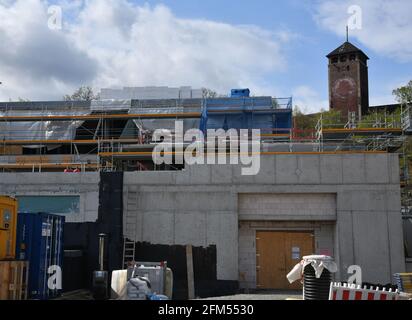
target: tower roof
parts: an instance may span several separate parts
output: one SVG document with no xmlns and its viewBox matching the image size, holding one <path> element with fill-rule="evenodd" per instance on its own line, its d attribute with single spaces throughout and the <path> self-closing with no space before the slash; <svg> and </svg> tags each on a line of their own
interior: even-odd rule
<svg viewBox="0 0 412 320">
<path fill-rule="evenodd" d="M 351 43 L 347 41 L 347 42 L 344 43 L 336 49 L 327 55 L 327 58 L 331 58 L 331 57 L 343 54 L 356 53 L 361 53 L 367 59 L 369 59 L 369 57 L 361 50 L 355 46 Z"/>
</svg>

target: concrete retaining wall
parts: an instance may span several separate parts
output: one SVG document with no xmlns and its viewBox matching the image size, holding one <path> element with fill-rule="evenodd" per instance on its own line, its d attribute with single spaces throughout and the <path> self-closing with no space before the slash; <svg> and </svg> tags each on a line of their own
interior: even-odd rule
<svg viewBox="0 0 412 320">
<path fill-rule="evenodd" d="M 319 248 L 331 249 L 339 266 L 339 272 L 335 277 L 340 280 L 347 280 L 346 270 L 350 265 L 357 264 L 363 267 L 364 282 L 391 282 L 392 273 L 405 271 L 402 225 L 400 213 L 400 192 L 398 156 L 394 154 L 344 154 L 340 155 L 282 155 L 262 157 L 260 173 L 255 176 L 241 176 L 241 166 L 219 165 L 188 166 L 183 172 L 147 172 L 125 173 L 124 186 L 124 208 L 126 236 L 137 241 L 144 241 L 156 244 L 191 244 L 197 246 L 217 245 L 217 275 L 220 280 L 241 280 L 245 285 L 252 286 L 254 281 L 253 272 L 245 278 L 244 269 L 253 270 L 252 252 L 243 252 L 253 241 L 249 234 L 255 229 L 243 230 L 244 222 L 252 220 L 279 222 L 314 222 L 316 240 Z M 263 195 L 260 200 L 261 212 L 250 212 L 250 204 L 241 199 L 243 194 Z M 288 198 L 295 199 L 294 209 L 287 205 L 283 208 L 268 210 L 268 204 L 278 204 Z M 317 207 L 308 207 L 306 202 L 321 197 L 325 200 Z M 250 261 L 245 261 L 244 253 L 248 255 Z"/>
<path fill-rule="evenodd" d="M 217 280 L 240 280 L 246 286 L 254 286 L 253 265 L 255 258 L 250 250 L 253 246 L 253 233 L 257 227 L 249 223 L 272 223 L 272 228 L 314 227 L 317 249 L 331 249 L 339 266 L 338 280 L 347 280 L 346 269 L 355 263 L 363 268 L 364 282 L 387 283 L 391 281 L 393 273 L 405 271 L 402 223 L 400 212 L 400 188 L 398 155 L 392 154 L 292 155 L 262 156 L 260 173 L 255 176 L 241 176 L 241 166 L 221 165 L 188 166 L 185 171 L 165 172 L 128 172 L 124 174 L 123 209 L 124 235 L 138 242 L 169 245 L 216 246 Z M 68 174 L 62 173 L 1 173 L 0 178 L 0 195 L 81 195 L 80 214 L 66 217 L 68 222 L 95 222 L 98 216 L 99 173 Z M 260 211 L 252 210 L 244 195 L 257 195 L 256 206 Z"/>
</svg>

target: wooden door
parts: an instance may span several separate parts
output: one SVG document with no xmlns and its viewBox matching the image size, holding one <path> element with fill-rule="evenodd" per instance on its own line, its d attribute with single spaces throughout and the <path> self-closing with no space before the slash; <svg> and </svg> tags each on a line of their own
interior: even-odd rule
<svg viewBox="0 0 412 320">
<path fill-rule="evenodd" d="M 314 248 L 314 238 L 312 232 L 293 232 L 259 231 L 256 233 L 257 273 L 257 288 L 264 289 L 300 289 L 301 285 L 299 281 L 291 285 L 287 280 L 286 276 L 295 265 L 300 261 L 303 256 L 313 254 Z"/>
</svg>

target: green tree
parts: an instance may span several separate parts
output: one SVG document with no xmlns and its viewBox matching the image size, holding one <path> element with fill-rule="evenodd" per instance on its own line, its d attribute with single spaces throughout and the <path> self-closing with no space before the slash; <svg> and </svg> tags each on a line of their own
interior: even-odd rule
<svg viewBox="0 0 412 320">
<path fill-rule="evenodd" d="M 339 127 L 345 124 L 345 122 L 343 121 L 341 112 L 335 110 L 325 111 L 321 110 L 323 111 L 318 115 L 317 121 L 318 120 L 322 117 L 322 122 L 323 128 L 334 128 Z"/>
<path fill-rule="evenodd" d="M 412 138 L 409 136 L 407 136 L 404 143 L 403 150 L 403 155 L 400 159 L 400 165 L 403 177 L 403 178 L 408 184 L 412 183 L 411 179 L 412 173 Z M 393 90 L 393 94 L 398 102 L 403 106 L 408 104 L 412 104 L 412 80 L 405 85 L 399 88 Z M 406 172 L 408 172 L 410 177 L 406 176 Z"/>
<path fill-rule="evenodd" d="M 305 115 L 298 106 L 295 106 L 294 110 L 293 111 L 293 117 L 294 127 L 298 132 L 303 134 L 304 131 L 307 131 L 314 130 L 318 119 L 317 119 L 316 115 Z"/>
<path fill-rule="evenodd" d="M 214 98 L 218 97 L 218 93 L 216 91 L 206 88 L 202 88 L 202 95 L 204 99 L 213 98 Z"/>
<path fill-rule="evenodd" d="M 94 92 L 92 88 L 88 86 L 83 86 L 78 89 L 71 95 L 66 95 L 63 97 L 64 101 L 86 101 L 99 100 L 100 98 L 99 94 L 94 94 Z"/>
<path fill-rule="evenodd" d="M 221 94 L 211 89 L 207 88 L 202 88 L 202 96 L 204 99 L 213 98 L 223 98 L 228 96 Z"/>
<path fill-rule="evenodd" d="M 401 126 L 401 110 L 402 109 L 398 108 L 390 113 L 383 111 L 376 111 L 362 116 L 362 120 L 358 124 L 358 128 L 369 128 L 374 126 L 377 127 L 385 127 L 392 123 L 392 126 L 397 128 Z"/>
<path fill-rule="evenodd" d="M 412 80 L 405 86 L 403 86 L 397 89 L 393 90 L 393 94 L 398 102 L 403 105 L 412 103 Z"/>
</svg>

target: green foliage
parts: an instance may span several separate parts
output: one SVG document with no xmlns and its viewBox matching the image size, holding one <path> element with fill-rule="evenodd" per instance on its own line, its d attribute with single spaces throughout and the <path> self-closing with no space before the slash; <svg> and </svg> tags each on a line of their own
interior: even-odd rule
<svg viewBox="0 0 412 320">
<path fill-rule="evenodd" d="M 202 88 L 202 97 L 205 99 L 207 99 L 227 97 L 226 95 L 220 94 L 213 90 L 208 88 Z"/>
<path fill-rule="evenodd" d="M 408 169 L 410 176 L 412 173 L 412 139 L 409 135 L 405 140 L 403 150 L 405 156 L 400 158 L 400 166 L 402 170 Z M 397 89 L 393 90 L 393 94 L 398 102 L 403 106 L 408 104 L 412 104 L 412 79 L 408 84 Z M 400 111 L 397 110 L 397 113 L 400 113 Z M 411 182 L 409 180 L 409 185 Z"/>
<path fill-rule="evenodd" d="M 390 113 L 383 111 L 379 111 L 371 113 L 367 115 L 362 116 L 362 120 L 358 124 L 358 128 L 384 127 L 388 127 L 390 125 L 395 128 L 401 128 L 401 109 L 399 108 L 394 111 Z"/>
<path fill-rule="evenodd" d="M 204 99 L 212 98 L 216 98 L 218 96 L 217 92 L 207 88 L 202 88 L 202 95 Z"/>
<path fill-rule="evenodd" d="M 64 101 L 86 101 L 99 100 L 100 98 L 98 94 L 94 94 L 93 90 L 91 87 L 87 86 L 83 86 L 78 89 L 71 95 L 66 95 L 63 97 Z"/>
<path fill-rule="evenodd" d="M 302 131 L 310 131 L 310 130 L 314 131 L 321 117 L 322 116 L 323 128 L 335 128 L 343 125 L 347 122 L 342 121 L 341 112 L 337 111 L 322 111 L 317 114 L 306 115 L 302 112 L 298 106 L 295 106 L 293 113 L 293 117 L 294 125 L 295 129 Z"/>
<path fill-rule="evenodd" d="M 300 110 L 298 106 L 295 106 L 295 107 L 293 111 L 293 117 L 294 127 L 300 131 L 305 131 L 314 130 L 317 122 L 317 120 L 316 116 L 312 115 L 306 115 Z"/>
<path fill-rule="evenodd" d="M 401 104 L 403 104 L 403 105 L 412 103 L 412 79 L 407 85 L 394 90 L 393 91 L 393 95 L 395 95 L 397 101 Z"/>
<path fill-rule="evenodd" d="M 340 111 L 331 110 L 329 111 L 322 111 L 322 113 L 318 115 L 317 121 L 318 120 L 322 117 L 322 120 L 323 128 L 333 128 L 340 127 L 346 123 L 346 122 L 342 120 L 342 116 Z"/>
</svg>

